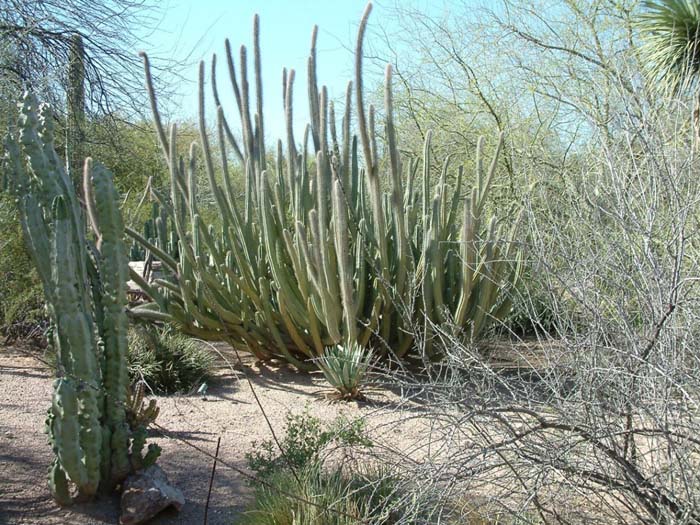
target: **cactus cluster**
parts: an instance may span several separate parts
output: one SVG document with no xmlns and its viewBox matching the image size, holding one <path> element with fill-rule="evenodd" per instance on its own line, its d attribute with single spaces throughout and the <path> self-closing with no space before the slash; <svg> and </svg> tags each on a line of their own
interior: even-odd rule
<svg viewBox="0 0 700 525">
<path fill-rule="evenodd" d="M 127 349 L 126 284 L 128 273 L 126 248 L 123 240 L 124 228 L 111 175 L 104 167 L 87 159 L 85 163 L 83 195 L 94 235 L 88 232 L 84 211 L 71 179 L 54 149 L 53 118 L 47 105 L 39 105 L 34 95 L 26 94 L 20 104 L 18 131 L 10 130 L 6 142 L 9 189 L 15 196 L 27 246 L 36 266 L 43 286 L 48 310 L 53 324 L 51 344 L 57 355 L 57 377 L 54 384 L 53 401 L 47 419 L 47 431 L 56 456 L 50 471 L 50 486 L 55 499 L 62 504 L 69 504 L 76 494 L 81 499 L 92 497 L 100 489 L 112 489 L 137 465 L 154 461 L 158 454 L 157 447 L 142 457 L 145 429 L 129 427 L 126 415 L 128 376 L 126 362 Z"/>
<path fill-rule="evenodd" d="M 514 242 L 515 226 L 507 233 L 494 217 L 487 221 L 485 204 L 495 174 L 502 136 L 488 168 L 483 167 L 481 140 L 478 145 L 475 184 L 464 198 L 464 169 L 456 169 L 456 185 L 448 186 L 449 158 L 438 168 L 431 159 L 431 134 L 427 133 L 422 161 L 401 158 L 393 115 L 391 66 L 386 67 L 383 138 L 378 131 L 377 110 L 364 102 L 362 79 L 362 45 L 371 3 L 362 19 L 357 40 L 355 82 L 348 84 L 342 117 L 338 127 L 335 106 L 317 80 L 316 57 L 317 28 L 313 29 L 308 67 L 309 122 L 300 143 L 294 133 L 293 116 L 294 70 L 283 71 L 283 99 L 287 136 L 270 155 L 265 146 L 258 16 L 254 18 L 253 64 L 255 106 L 251 103 L 247 50 L 242 46 L 237 69 L 231 47 L 226 41 L 226 63 L 243 134 L 237 139 L 219 101 L 216 55 L 211 62 L 210 84 L 216 111 L 220 171 L 215 165 L 205 120 L 205 65 L 199 64 L 199 148 L 193 145 L 185 158 L 178 150 L 174 123 L 167 134 L 158 110 L 146 55 L 144 62 L 156 129 L 170 172 L 170 195 L 154 194 L 171 220 L 180 241 L 177 258 L 130 229 L 126 232 L 160 259 L 170 276 L 149 284 L 132 275 L 154 301 L 134 311 L 144 318 L 174 321 L 184 331 L 202 338 L 224 340 L 263 359 L 278 356 L 303 369 L 337 344 L 374 346 L 378 355 L 391 353 L 400 358 L 414 351 L 426 359 L 440 358 L 438 347 L 432 344 L 436 327 L 464 337 L 477 337 L 491 320 L 503 318 L 510 307 L 506 292 L 518 279 L 520 254 Z M 220 228 L 203 223 L 198 206 L 196 166 L 200 153 L 221 221 Z M 234 189 L 232 160 L 244 175 L 245 187 L 241 197 Z M 357 121 L 358 135 L 351 133 L 351 120 Z"/>
<path fill-rule="evenodd" d="M 168 227 L 169 221 L 167 214 L 162 210 L 157 202 L 152 202 L 151 215 L 143 224 L 142 234 L 144 239 L 158 247 L 174 257 L 178 257 L 178 240 L 176 232 Z M 149 259 L 150 254 L 149 250 L 135 240 L 131 244 L 129 252 L 129 261 L 144 261 Z"/>
</svg>

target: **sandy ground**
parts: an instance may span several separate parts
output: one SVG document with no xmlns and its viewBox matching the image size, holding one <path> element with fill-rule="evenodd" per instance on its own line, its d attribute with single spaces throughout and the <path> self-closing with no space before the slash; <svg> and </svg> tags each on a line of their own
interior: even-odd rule
<svg viewBox="0 0 700 525">
<path fill-rule="evenodd" d="M 288 412 L 301 413 L 307 405 L 310 413 L 328 422 L 339 415 L 366 418 L 374 442 L 393 448 L 398 447 L 410 454 L 415 452 L 428 423 L 419 407 L 402 402 L 400 397 L 390 392 L 371 392 L 364 403 L 330 403 L 325 396 L 328 388 L 321 375 L 301 374 L 285 367 L 275 369 L 257 366 L 252 360 L 244 359 L 243 363 L 229 367 L 222 363 L 205 396 L 179 396 L 158 398 L 160 413 L 157 423 L 167 430 L 167 435 L 155 432 L 152 439 L 164 449 L 159 463 L 174 484 L 184 492 L 187 503 L 180 513 L 168 510 L 152 522 L 161 525 L 202 523 L 212 462 L 217 440 L 221 436 L 220 459 L 211 496 L 208 524 L 233 524 L 252 497 L 244 476 L 230 467 L 246 469 L 245 453 L 253 450 L 253 442 L 270 439 L 271 435 L 245 376 L 249 377 L 276 433 L 282 436 Z M 50 401 L 51 387 L 50 370 L 38 360 L 10 348 L 0 348 L 0 524 L 114 524 L 118 522 L 118 502 L 117 498 L 61 509 L 51 500 L 46 481 L 46 473 L 52 457 L 43 428 L 46 411 Z M 226 354 L 234 363 L 236 357 Z"/>
</svg>

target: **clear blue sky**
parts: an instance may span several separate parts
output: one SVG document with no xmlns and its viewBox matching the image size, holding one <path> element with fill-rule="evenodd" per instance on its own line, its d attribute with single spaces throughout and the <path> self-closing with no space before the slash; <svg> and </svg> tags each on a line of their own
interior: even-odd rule
<svg viewBox="0 0 700 525">
<path fill-rule="evenodd" d="M 180 96 L 175 98 L 167 105 L 170 114 L 179 119 L 194 118 L 196 114 L 196 84 L 198 60 L 204 59 L 209 63 L 212 53 L 216 53 L 218 60 L 218 82 L 223 104 L 230 121 L 238 123 L 237 113 L 231 92 L 224 57 L 224 40 L 228 37 L 235 51 L 243 43 L 250 49 L 249 71 L 252 71 L 252 20 L 255 13 L 260 15 L 266 137 L 268 144 L 283 136 L 284 124 L 282 119 L 281 84 L 282 67 L 296 69 L 295 94 L 295 120 L 297 124 L 306 122 L 308 115 L 306 92 L 306 65 L 309 49 L 311 31 L 314 24 L 319 26 L 317 48 L 319 84 L 327 85 L 331 98 L 336 99 L 343 97 L 346 84 L 353 76 L 353 48 L 358 24 L 367 0 L 262 0 L 251 2 L 236 0 L 169 0 L 164 5 L 158 31 L 152 34 L 143 45 L 146 51 L 155 56 L 168 56 L 191 63 L 184 72 L 188 82 L 177 86 Z M 370 24 L 380 19 L 382 8 L 375 2 Z M 208 119 L 213 123 L 212 101 L 209 96 Z M 236 66 L 239 70 L 237 55 Z"/>
</svg>

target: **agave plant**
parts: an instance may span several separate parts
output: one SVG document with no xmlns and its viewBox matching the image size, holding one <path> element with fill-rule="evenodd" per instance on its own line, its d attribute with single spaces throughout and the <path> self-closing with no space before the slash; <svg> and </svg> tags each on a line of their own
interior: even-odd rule
<svg viewBox="0 0 700 525">
<path fill-rule="evenodd" d="M 333 397 L 340 400 L 348 400 L 361 399 L 363 395 L 361 389 L 365 384 L 372 358 L 371 350 L 363 347 L 357 343 L 352 343 L 345 345 L 338 345 L 327 350 L 317 363 L 326 379 L 336 391 Z"/>
</svg>

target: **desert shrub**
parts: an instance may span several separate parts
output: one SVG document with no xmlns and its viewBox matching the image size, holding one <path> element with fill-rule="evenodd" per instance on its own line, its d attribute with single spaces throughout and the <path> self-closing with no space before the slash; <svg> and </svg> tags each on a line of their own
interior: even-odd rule
<svg viewBox="0 0 700 525">
<path fill-rule="evenodd" d="M 267 440 L 259 443 L 254 443 L 255 449 L 252 453 L 247 453 L 246 457 L 249 467 L 255 474 L 256 478 L 265 480 L 281 470 L 300 470 L 313 463 L 320 461 L 322 452 L 331 444 L 346 447 L 360 446 L 365 447 L 371 447 L 372 443 L 365 434 L 364 423 L 361 419 L 350 420 L 340 417 L 327 425 L 323 425 L 320 419 L 311 415 L 306 410 L 299 414 L 287 414 L 285 433 L 279 447 L 272 441 Z"/>
<path fill-rule="evenodd" d="M 520 358 L 520 370 L 498 370 L 477 351 L 443 331 L 440 336 L 450 357 L 429 374 L 428 384 L 416 385 L 412 378 L 402 379 L 403 389 L 420 387 L 435 411 L 431 435 L 422 437 L 427 442 L 440 441 L 443 453 L 415 470 L 428 484 L 439 488 L 450 482 L 462 493 L 480 495 L 493 514 L 518 518 L 527 512 L 535 523 L 618 523 L 681 524 L 700 523 L 700 462 L 697 436 L 700 431 L 698 365 L 698 280 L 700 260 L 697 244 L 697 220 L 700 208 L 696 154 L 687 146 L 682 127 L 675 128 L 667 115 L 647 114 L 642 128 L 631 125 L 617 143 L 591 142 L 589 158 L 600 157 L 570 174 L 572 185 L 555 192 L 541 185 L 527 204 L 528 251 L 540 269 L 538 279 L 552 313 L 553 332 L 538 331 L 540 341 L 527 347 L 512 345 L 511 352 Z"/>
<path fill-rule="evenodd" d="M 282 452 L 270 440 L 259 444 L 255 451 L 246 455 L 250 469 L 255 473 L 255 499 L 240 522 L 249 525 L 279 524 L 312 525 L 331 525 L 354 524 L 360 522 L 382 524 L 398 523 L 401 518 L 406 523 L 416 523 L 420 521 L 408 519 L 408 509 L 417 507 L 404 505 L 406 498 L 413 498 L 406 482 L 379 462 L 358 462 L 349 451 L 369 451 L 373 444 L 367 436 L 363 419 L 350 420 L 340 417 L 326 425 L 306 411 L 297 415 L 288 415 L 285 435 L 280 443 Z M 341 460 L 331 452 L 338 449 L 346 451 Z"/>
<path fill-rule="evenodd" d="M 190 392 L 209 377 L 214 363 L 214 356 L 194 340 L 165 328 L 137 326 L 129 331 L 129 345 L 128 366 L 132 382 L 144 381 L 154 393 L 169 394 L 178 392 L 185 393 Z"/>
<path fill-rule="evenodd" d="M 347 525 L 359 523 L 388 524 L 397 523 L 401 516 L 400 505 L 402 493 L 400 480 L 383 471 L 358 472 L 346 473 L 341 469 L 325 469 L 317 463 L 306 464 L 296 478 L 288 471 L 277 472 L 268 479 L 268 484 L 257 487 L 254 502 L 249 508 L 240 523 L 248 525 Z"/>
</svg>

